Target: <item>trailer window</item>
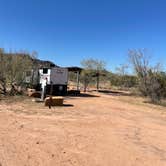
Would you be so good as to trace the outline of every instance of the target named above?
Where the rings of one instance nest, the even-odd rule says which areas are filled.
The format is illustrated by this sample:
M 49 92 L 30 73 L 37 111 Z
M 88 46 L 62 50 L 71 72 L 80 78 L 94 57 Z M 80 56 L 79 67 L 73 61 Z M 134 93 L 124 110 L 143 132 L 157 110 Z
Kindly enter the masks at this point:
M 47 74 L 48 72 L 48 68 L 44 68 L 43 70 L 43 74 Z

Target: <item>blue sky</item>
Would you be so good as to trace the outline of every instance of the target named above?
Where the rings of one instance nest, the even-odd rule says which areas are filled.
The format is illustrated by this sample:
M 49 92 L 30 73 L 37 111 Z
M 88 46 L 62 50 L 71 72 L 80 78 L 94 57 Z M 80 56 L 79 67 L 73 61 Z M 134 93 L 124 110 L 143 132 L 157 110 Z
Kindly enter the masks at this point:
M 147 48 L 151 53 L 153 57 L 152 60 L 153 63 L 160 61 L 166 66 L 166 45 L 166 0 L 0 0 L 0 46 L 8 50 L 26 50 L 30 52 L 34 50 L 38 52 L 38 58 L 50 60 L 61 66 L 79 66 L 82 59 L 93 58 L 106 60 L 107 64 L 107 68 L 110 70 L 114 70 L 119 64 L 128 63 L 127 58 L 127 53 L 128 49 L 137 48 Z

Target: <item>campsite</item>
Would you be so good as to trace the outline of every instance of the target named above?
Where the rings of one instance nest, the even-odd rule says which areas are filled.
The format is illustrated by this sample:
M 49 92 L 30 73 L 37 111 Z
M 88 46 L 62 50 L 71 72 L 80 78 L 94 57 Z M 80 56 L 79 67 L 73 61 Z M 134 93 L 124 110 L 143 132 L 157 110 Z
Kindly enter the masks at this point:
M 29 54 L 19 53 L 12 53 L 8 54 L 1 49 L 0 59 L 1 58 L 0 107 L 0 165 L 3 166 L 46 166 L 53 166 L 51 165 L 66 166 L 70 165 L 79 166 L 98 166 L 102 165 L 107 166 L 114 165 L 121 166 L 125 165 L 130 166 L 161 166 L 166 164 L 166 127 L 166 113 L 165 86 L 165 77 L 164 73 L 149 71 L 141 62 L 139 51 L 132 54 L 132 58 L 139 58 L 142 69 L 147 69 L 146 73 L 146 77 L 113 74 L 104 69 L 104 65 L 103 61 L 89 59 L 83 61 L 84 67 L 61 67 L 56 65 L 50 61 L 44 61 L 33 57 Z M 144 79 L 149 80 L 154 78 L 161 78 L 147 84 L 143 84 Z M 141 91 L 147 93 L 146 97 Z M 149 89 L 152 85 L 153 89 Z M 158 92 L 162 88 L 164 89 Z
M 0 0 L 0 166 L 166 166 L 166 46 L 166 1 L 162 0 Z

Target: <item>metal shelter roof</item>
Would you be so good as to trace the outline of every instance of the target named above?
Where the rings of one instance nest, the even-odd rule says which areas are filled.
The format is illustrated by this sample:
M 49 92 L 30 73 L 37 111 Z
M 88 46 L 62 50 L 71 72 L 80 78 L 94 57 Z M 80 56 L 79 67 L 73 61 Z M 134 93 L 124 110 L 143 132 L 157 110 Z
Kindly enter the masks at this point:
M 73 66 L 75 67 L 66 67 L 70 73 L 70 71 L 73 72 L 80 72 L 84 69 L 79 67 Z

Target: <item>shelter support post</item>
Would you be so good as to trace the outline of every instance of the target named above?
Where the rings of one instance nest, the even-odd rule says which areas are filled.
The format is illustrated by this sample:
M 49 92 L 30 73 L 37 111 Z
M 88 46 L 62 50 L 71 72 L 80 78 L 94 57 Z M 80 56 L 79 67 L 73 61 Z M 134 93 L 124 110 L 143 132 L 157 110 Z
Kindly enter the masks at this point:
M 80 79 L 79 81 L 80 73 L 81 72 L 77 71 L 77 90 L 79 90 L 79 83 Z

